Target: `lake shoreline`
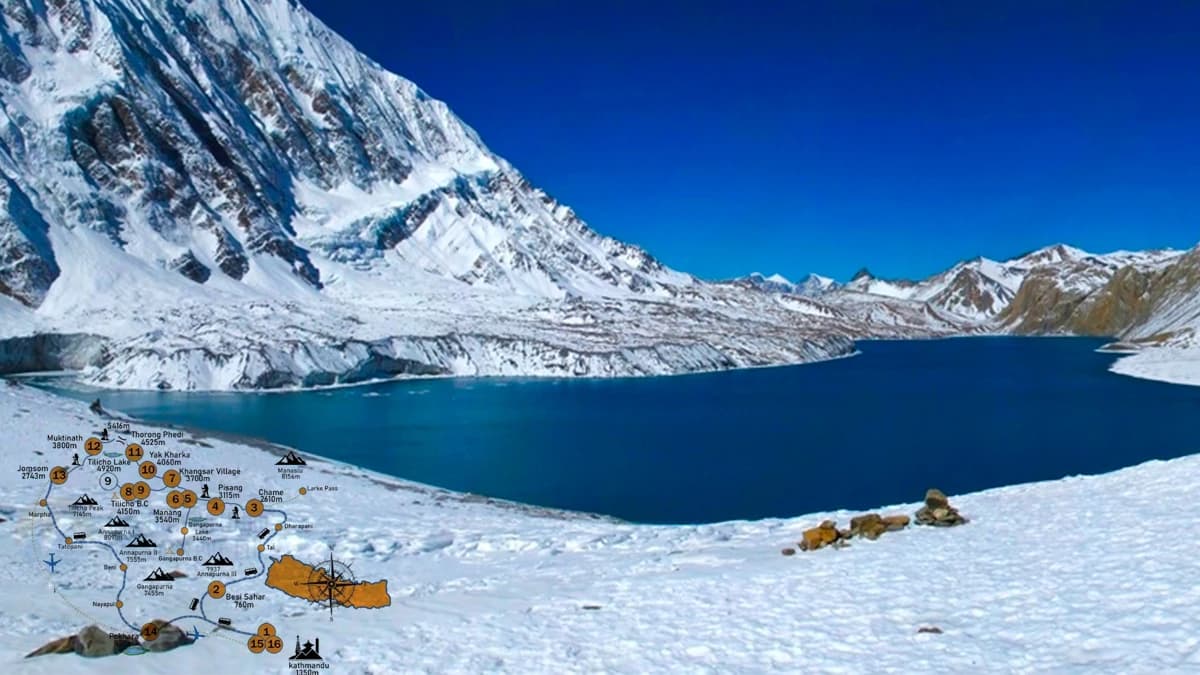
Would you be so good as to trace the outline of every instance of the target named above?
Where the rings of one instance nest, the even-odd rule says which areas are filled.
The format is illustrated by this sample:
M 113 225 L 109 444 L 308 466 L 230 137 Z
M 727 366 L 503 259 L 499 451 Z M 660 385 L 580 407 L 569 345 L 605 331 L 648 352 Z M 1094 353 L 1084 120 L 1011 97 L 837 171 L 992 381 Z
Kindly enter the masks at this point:
M 1044 340 L 991 336 L 988 340 L 862 341 L 854 358 L 842 357 L 819 367 L 772 366 L 704 373 L 710 377 L 543 378 L 421 378 L 331 389 L 290 392 L 291 396 L 238 396 L 238 392 L 162 392 L 58 390 L 66 381 L 51 378 L 39 384 L 85 403 L 99 396 L 104 406 L 144 420 L 258 438 L 415 483 L 567 511 L 604 514 L 634 523 L 691 523 L 787 516 L 836 504 L 852 507 L 894 502 L 932 486 L 959 492 L 1107 470 L 1196 450 L 1185 424 L 1198 399 L 1192 388 L 1146 388 L 1138 379 L 1113 377 L 1110 354 L 1095 353 L 1104 340 L 1088 338 Z M 858 482 L 808 481 L 806 476 L 857 475 Z M 971 453 L 962 453 L 964 439 L 970 439 Z M 1097 415 L 1113 407 L 1122 415 Z

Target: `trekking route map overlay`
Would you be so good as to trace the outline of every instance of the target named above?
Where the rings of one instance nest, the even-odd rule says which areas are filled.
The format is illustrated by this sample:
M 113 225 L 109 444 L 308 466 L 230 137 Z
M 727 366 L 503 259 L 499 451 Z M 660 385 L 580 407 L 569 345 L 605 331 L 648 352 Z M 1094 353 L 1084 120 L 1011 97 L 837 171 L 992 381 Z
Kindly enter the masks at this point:
M 116 645 L 112 652 L 133 655 L 165 651 L 210 637 L 244 640 L 251 653 L 280 654 L 286 644 L 275 628 L 281 600 L 267 596 L 280 592 L 334 615 L 334 609 L 384 608 L 391 604 L 386 581 L 357 581 L 349 565 L 335 559 L 331 548 L 327 559 L 308 562 L 276 550 L 280 533 L 298 534 L 311 526 L 290 522 L 285 505 L 295 499 L 336 498 L 337 486 L 305 484 L 306 461 L 292 450 L 253 475 L 271 477 L 273 485 L 249 485 L 240 467 L 204 465 L 204 443 L 172 430 L 138 431 L 124 421 L 112 421 L 93 436 L 48 434 L 49 452 L 37 452 L 41 457 L 63 455 L 61 464 L 50 466 L 37 463 L 17 467 L 22 480 L 46 481 L 45 495 L 29 513 L 37 533 L 47 534 L 58 542 L 44 560 L 53 594 L 85 617 Z M 297 634 L 294 654 L 286 655 L 292 673 L 316 672 L 330 667 L 319 654 L 320 639 L 302 644 Z M 37 653 L 87 653 L 79 649 L 80 636 L 59 649 L 41 650 Z M 247 462 L 269 462 L 271 455 L 259 453 L 246 455 Z M 93 583 L 98 574 L 112 583 Z M 31 537 L 31 541 L 45 542 L 47 537 Z

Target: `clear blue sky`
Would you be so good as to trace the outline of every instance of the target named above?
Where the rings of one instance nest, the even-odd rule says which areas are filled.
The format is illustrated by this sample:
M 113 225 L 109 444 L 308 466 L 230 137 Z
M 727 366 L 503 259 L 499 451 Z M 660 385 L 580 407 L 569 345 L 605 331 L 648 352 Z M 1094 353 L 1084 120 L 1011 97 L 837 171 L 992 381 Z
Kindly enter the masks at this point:
M 371 57 L 448 103 L 498 153 L 603 233 L 643 245 L 669 265 L 712 279 L 759 271 L 798 276 L 811 270 L 843 278 L 864 264 L 883 276 L 925 276 L 975 254 L 1001 258 L 1060 241 L 1099 252 L 1121 248 L 1190 247 L 1200 240 L 1200 2 L 902 2 L 721 2 L 717 0 L 572 2 L 560 1 L 362 3 L 345 0 L 302 0 L 309 9 Z

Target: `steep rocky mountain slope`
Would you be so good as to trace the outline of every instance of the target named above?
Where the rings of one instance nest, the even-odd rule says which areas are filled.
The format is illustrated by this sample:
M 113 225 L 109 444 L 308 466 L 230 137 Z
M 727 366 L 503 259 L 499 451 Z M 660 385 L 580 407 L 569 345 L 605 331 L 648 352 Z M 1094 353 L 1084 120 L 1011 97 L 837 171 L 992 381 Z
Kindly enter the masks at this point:
M 849 353 L 854 338 L 877 330 L 820 303 L 768 297 L 737 285 L 707 284 L 668 268 L 639 248 L 595 233 L 569 208 L 532 185 L 439 101 L 369 60 L 291 0 L 10 0 L 0 11 L 0 194 L 7 204 L 0 222 L 0 373 L 27 368 L 84 368 L 84 379 L 105 386 L 149 388 L 265 388 L 350 382 L 402 373 L 576 375 L 656 374 L 814 360 Z M 954 329 L 925 323 L 878 327 L 884 335 L 929 335 Z
M 50 3 L 19 1 L 4 3 L 3 45 L 2 191 L 7 207 L 0 290 L 28 306 L 63 302 L 49 293 L 70 246 L 108 244 L 155 268 L 169 270 L 197 284 L 238 282 L 273 292 L 280 272 L 299 285 L 318 290 L 332 280 L 313 259 L 315 254 L 366 269 L 388 258 L 468 283 L 553 297 L 592 292 L 667 295 L 691 279 L 666 269 L 641 250 L 594 234 L 569 210 L 529 184 L 438 101 L 363 57 L 296 5 L 283 0 L 223 1 L 64 0 Z
M 1002 326 L 1020 334 L 1071 334 L 1109 336 L 1120 335 L 1136 324 L 1147 319 L 1157 309 L 1149 294 L 1152 279 L 1175 262 L 1182 254 L 1176 251 L 1128 253 L 1122 252 L 1103 255 L 1094 255 L 1060 246 L 1062 254 L 1045 261 L 1038 260 L 1028 269 L 1017 293 L 997 317 Z

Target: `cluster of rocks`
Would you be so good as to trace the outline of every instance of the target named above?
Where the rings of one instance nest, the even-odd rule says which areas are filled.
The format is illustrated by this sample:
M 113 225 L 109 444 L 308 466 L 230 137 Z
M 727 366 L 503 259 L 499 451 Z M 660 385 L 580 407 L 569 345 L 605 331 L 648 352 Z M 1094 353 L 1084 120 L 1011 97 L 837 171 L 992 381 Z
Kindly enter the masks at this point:
M 868 513 L 851 518 L 848 529 L 839 529 L 834 520 L 825 520 L 816 527 L 805 530 L 797 547 L 802 551 L 816 550 L 829 546 L 839 548 L 849 544 L 849 540 L 859 536 L 873 541 L 886 533 L 904 529 L 911 523 L 909 516 L 901 514 L 884 516 L 877 513 Z M 960 525 L 969 521 L 950 505 L 944 493 L 936 489 L 929 489 L 926 494 L 924 506 L 915 513 L 916 524 L 945 527 Z M 782 550 L 783 556 L 795 555 L 797 549 L 789 547 Z
M 909 517 L 901 514 L 885 516 L 875 513 L 867 513 L 851 519 L 848 529 L 838 529 L 836 522 L 832 520 L 826 520 L 816 527 L 803 532 L 802 539 L 798 544 L 800 550 L 805 551 L 815 550 L 828 546 L 840 547 L 848 545 L 849 540 L 860 536 L 874 541 L 884 533 L 903 529 L 909 525 L 910 521 Z M 794 554 L 795 550 L 790 548 L 783 551 L 785 555 Z
M 76 654 L 80 656 L 92 658 L 121 654 L 131 647 L 137 646 L 151 652 L 162 652 L 193 643 L 195 641 L 178 627 L 160 619 L 152 621 L 158 628 L 158 635 L 153 641 L 140 642 L 137 634 L 110 633 L 96 625 L 88 625 L 75 634 L 53 640 L 26 655 L 27 658 L 51 654 Z
M 941 527 L 948 527 L 964 524 L 969 521 L 949 504 L 946 495 L 937 489 L 928 489 L 925 498 L 925 505 L 915 513 L 917 524 Z

